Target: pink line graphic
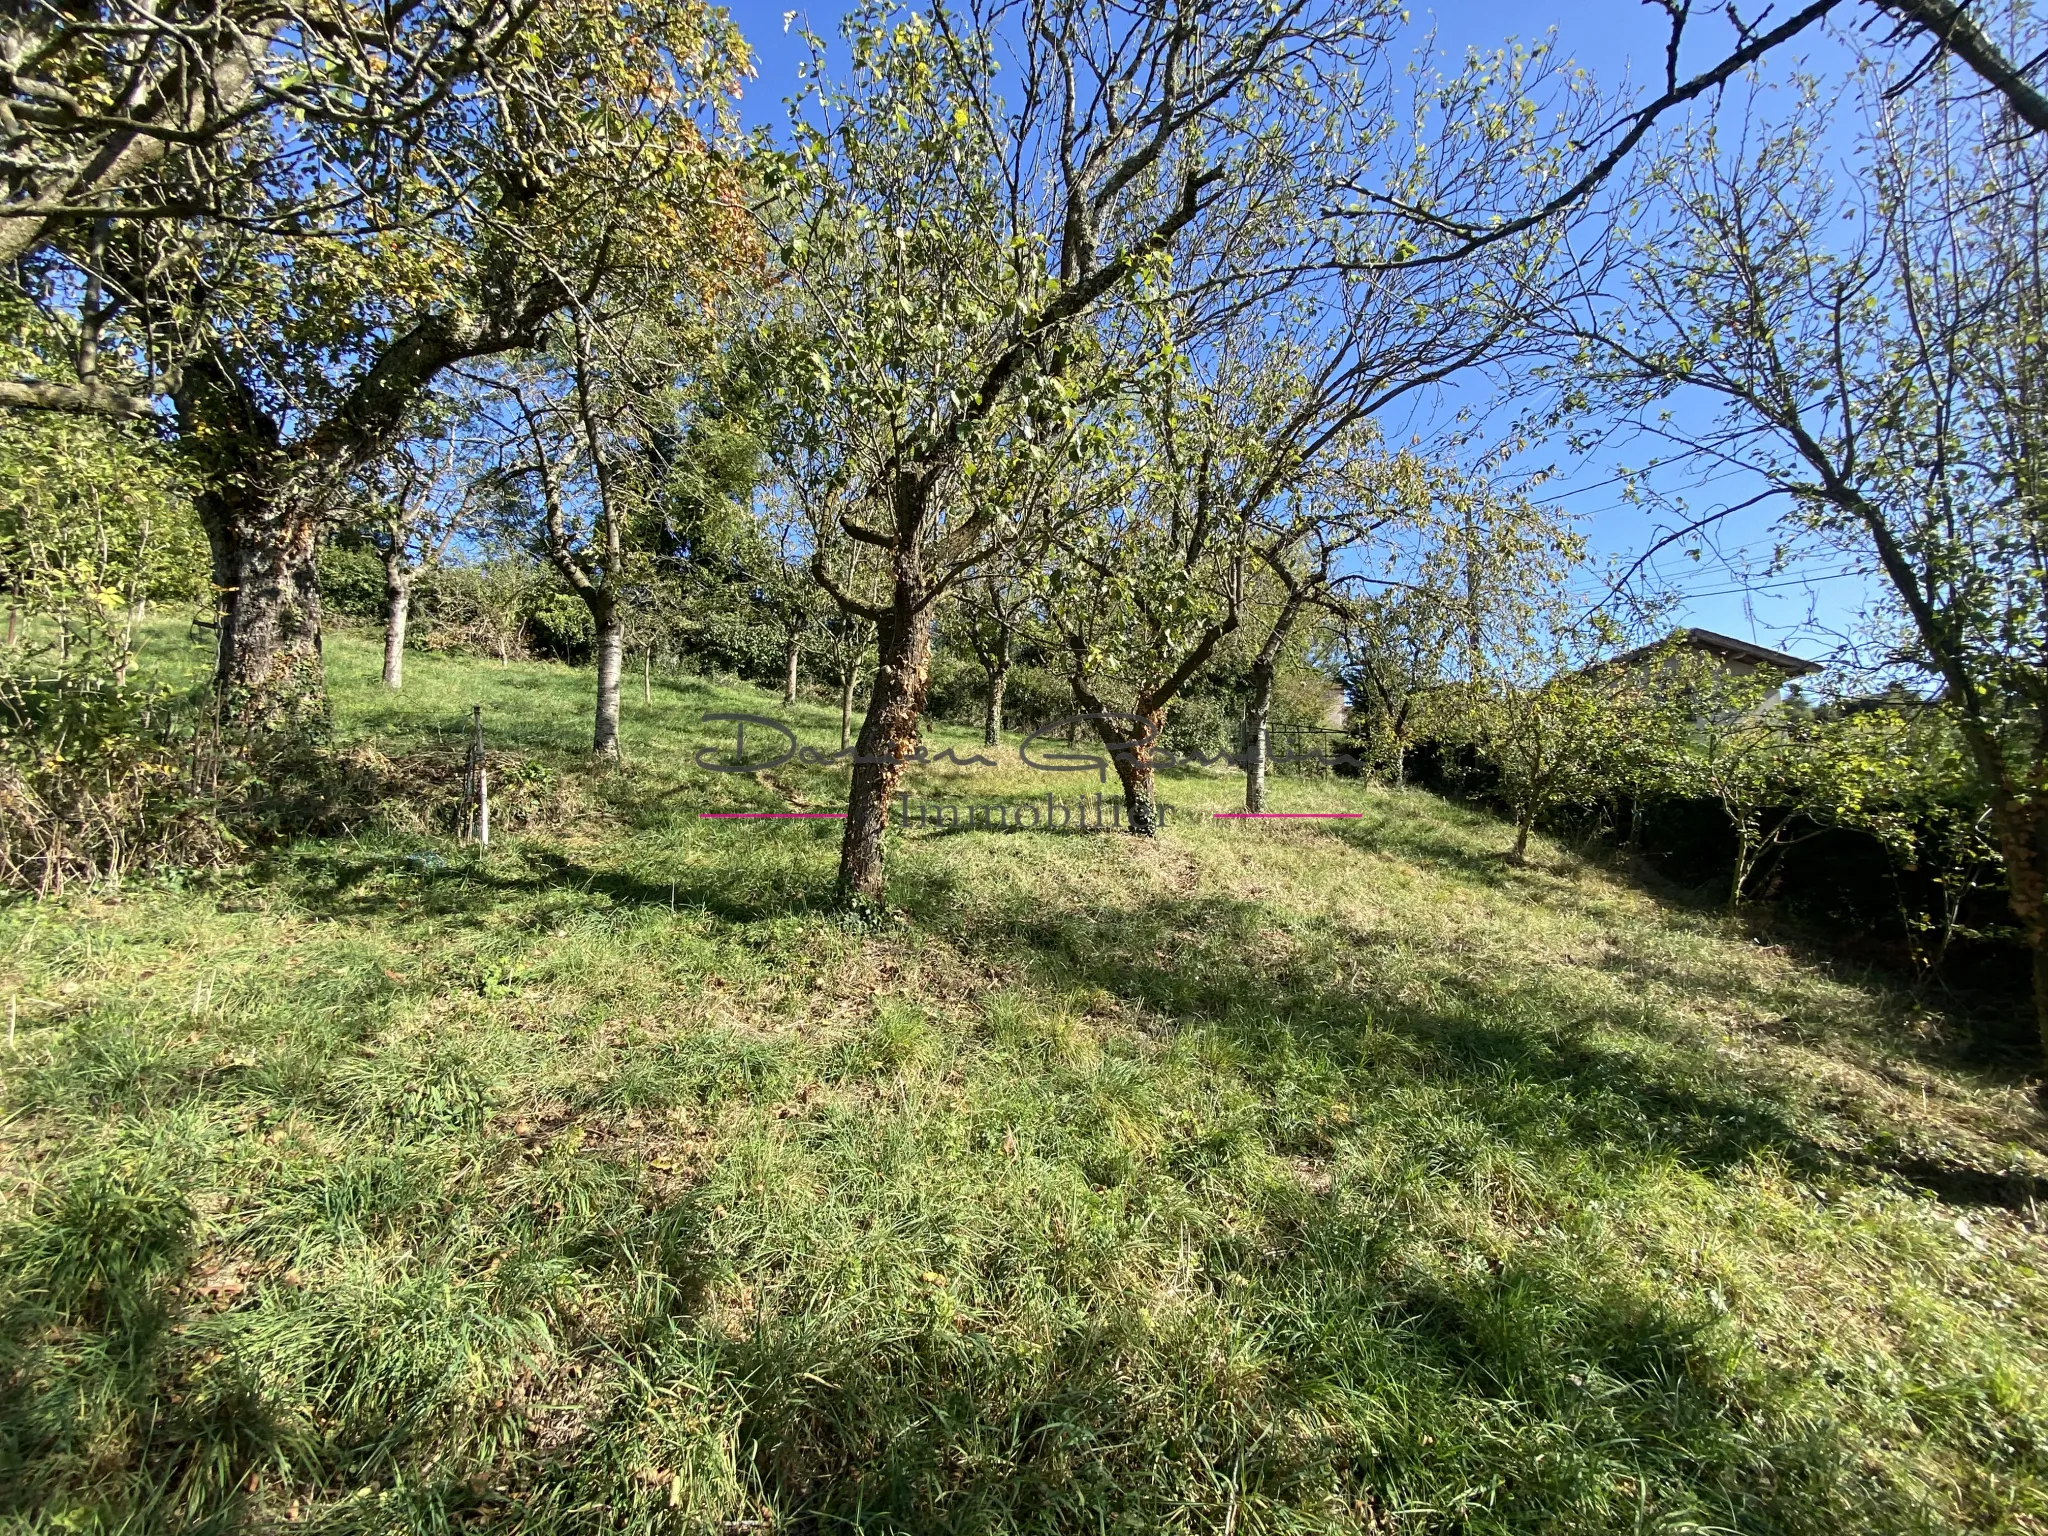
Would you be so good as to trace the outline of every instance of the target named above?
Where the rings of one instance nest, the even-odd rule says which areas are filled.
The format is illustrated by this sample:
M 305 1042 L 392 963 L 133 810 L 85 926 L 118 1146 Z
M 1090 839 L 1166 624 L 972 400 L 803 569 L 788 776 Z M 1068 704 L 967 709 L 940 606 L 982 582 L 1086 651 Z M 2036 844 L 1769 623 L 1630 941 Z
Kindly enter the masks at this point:
M 1260 818 L 1283 819 L 1354 819 L 1362 817 L 1364 813 L 1351 812 L 1224 812 L 1214 813 L 1214 819 L 1239 819 Z
M 823 811 L 808 812 L 699 812 L 700 819 L 842 819 L 845 812 Z

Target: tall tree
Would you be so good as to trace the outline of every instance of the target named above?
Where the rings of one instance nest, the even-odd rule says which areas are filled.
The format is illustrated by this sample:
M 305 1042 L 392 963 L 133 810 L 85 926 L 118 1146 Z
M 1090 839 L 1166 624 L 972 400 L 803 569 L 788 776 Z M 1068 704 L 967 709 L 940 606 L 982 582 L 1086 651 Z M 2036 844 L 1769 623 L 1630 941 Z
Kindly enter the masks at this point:
M 1004 705 L 1008 677 L 1019 646 L 1020 631 L 1029 605 L 1029 590 L 1012 572 L 999 566 L 986 571 L 962 588 L 954 613 L 954 626 L 960 642 L 975 658 L 985 675 L 983 734 L 985 747 L 999 747 L 1004 727 Z
M 1821 129 L 1828 112 L 1810 95 L 1774 130 L 1753 127 L 1733 143 L 1706 128 L 1676 147 L 1655 172 L 1671 218 L 1643 235 L 1624 335 L 1602 315 L 1584 327 L 1586 358 L 1645 426 L 1703 462 L 1747 465 L 1781 498 L 1787 535 L 1861 561 L 1882 581 L 1914 638 L 1913 655 L 1953 712 L 1997 831 L 2014 912 L 2034 949 L 2036 1008 L 2048 1053 L 2048 598 L 2039 577 L 2048 560 L 2048 312 L 2048 146 L 2012 132 L 2009 117 L 1942 67 L 1907 92 L 1877 70 L 1866 88 L 1862 168 L 1869 199 L 1848 211 L 1826 167 Z M 1682 387 L 1719 403 L 1704 423 L 1667 412 L 1665 396 Z
M 402 689 L 404 656 L 415 584 L 421 574 L 439 565 L 456 537 L 475 528 L 488 499 L 499 487 L 495 465 L 473 451 L 476 445 L 464 439 L 456 422 L 424 423 L 364 477 L 368 504 L 362 532 L 379 555 L 384 569 L 386 614 L 382 684 L 391 691 Z
M 880 666 L 858 747 L 838 876 L 845 899 L 879 899 L 886 806 L 915 739 L 928 675 L 928 610 L 951 588 L 1064 505 L 1024 489 L 1086 435 L 1092 413 L 1156 360 L 1102 339 L 1134 305 L 1207 296 L 1192 312 L 1206 326 L 1281 291 L 1336 293 L 1396 272 L 1420 272 L 1517 239 L 1545 221 L 1540 209 L 1599 133 L 1592 106 L 1542 53 L 1477 57 L 1456 79 L 1411 83 L 1387 48 L 1400 14 L 1393 5 L 1229 0 L 1193 11 L 1163 0 L 1127 7 L 1090 0 L 968 0 L 907 15 L 876 0 L 847 21 L 853 68 L 843 87 L 823 83 L 797 116 L 783 251 L 861 508 L 843 526 L 889 562 L 890 589 L 867 610 L 879 627 Z M 1431 143 L 1397 139 L 1391 123 L 1426 121 Z M 1172 347 L 1198 347 L 1200 334 L 1173 333 Z
M 312 549 L 350 481 L 390 447 L 437 376 L 460 363 L 535 346 L 552 317 L 583 304 L 618 273 L 662 267 L 677 287 L 722 264 L 747 233 L 730 199 L 731 178 L 708 145 L 698 119 L 744 63 L 743 49 L 723 16 L 694 0 L 624 10 L 563 0 L 537 0 L 504 19 L 518 34 L 481 52 L 461 42 L 414 69 L 403 134 L 383 110 L 354 121 L 340 105 L 350 66 L 305 86 L 303 69 L 261 51 L 265 112 L 228 111 L 214 81 L 193 87 L 210 123 L 205 147 L 147 156 L 126 172 L 104 217 L 73 219 L 65 203 L 37 228 L 32 256 L 15 266 L 38 309 L 36 377 L 0 386 L 0 405 L 156 417 L 182 450 L 222 591 L 220 682 L 238 718 L 262 724 L 320 708 L 319 601 Z M 64 18 L 46 41 L 90 64 L 120 29 Z M 459 26 L 444 10 L 364 11 L 366 27 Z M 319 12 L 300 18 L 315 37 L 351 18 Z M 296 45 L 295 12 L 276 12 L 277 46 Z M 157 46 L 150 28 L 119 45 Z M 290 94 L 304 87 L 322 98 L 307 106 Z

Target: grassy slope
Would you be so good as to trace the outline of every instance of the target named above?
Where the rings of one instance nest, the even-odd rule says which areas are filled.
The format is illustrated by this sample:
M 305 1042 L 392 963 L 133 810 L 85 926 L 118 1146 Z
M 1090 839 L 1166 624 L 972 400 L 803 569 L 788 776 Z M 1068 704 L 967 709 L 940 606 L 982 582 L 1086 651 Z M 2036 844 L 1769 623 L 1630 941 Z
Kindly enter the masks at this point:
M 384 820 L 431 829 L 444 806 L 468 703 L 486 704 L 510 834 L 477 866 L 435 831 L 378 829 L 286 850 L 246 876 L 0 909 L 0 991 L 20 998 L 0 1149 L 0 1515 L 23 1528 L 297 1522 L 338 1530 L 546 1529 L 1902 1530 L 2048 1528 L 2048 1297 L 2042 1228 L 2008 1207 L 2048 1166 L 2016 1086 L 1945 1058 L 1937 1019 L 1545 851 L 1534 870 L 1507 868 L 1499 824 L 1425 795 L 1283 778 L 1279 803 L 1362 809 L 1356 823 L 1190 824 L 1147 846 L 1119 836 L 928 832 L 891 838 L 892 924 L 863 934 L 826 913 L 835 824 L 702 822 L 702 807 L 832 803 L 831 773 L 716 780 L 687 766 L 704 708 L 779 709 L 753 690 L 658 682 L 651 708 L 628 690 L 625 773 L 587 769 L 588 674 L 416 656 L 404 696 L 377 692 L 373 646 L 345 635 L 329 651 L 340 722 L 364 768 L 406 783 Z M 931 772 L 928 792 L 1043 795 L 1046 777 Z M 1228 807 L 1237 780 L 1178 779 L 1168 800 Z M 833 710 L 801 708 L 807 740 L 836 741 Z

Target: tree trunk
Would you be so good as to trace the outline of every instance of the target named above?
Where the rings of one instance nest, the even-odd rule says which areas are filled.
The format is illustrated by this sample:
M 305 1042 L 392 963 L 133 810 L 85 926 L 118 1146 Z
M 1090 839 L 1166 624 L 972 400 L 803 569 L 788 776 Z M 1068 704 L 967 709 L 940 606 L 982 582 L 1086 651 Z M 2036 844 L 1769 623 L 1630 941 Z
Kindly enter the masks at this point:
M 191 360 L 175 393 L 178 433 L 196 477 L 193 505 L 207 535 L 217 599 L 217 665 L 215 683 L 221 722 L 237 731 L 289 729 L 324 724 L 327 709 L 321 651 L 321 608 L 315 552 L 334 478 L 316 471 L 303 452 L 289 452 L 282 446 L 279 423 L 261 408 L 251 390 L 208 357 Z
M 984 724 L 984 745 L 988 747 L 999 747 L 1003 726 L 1003 712 L 1007 667 L 999 667 L 990 672 Z
M 593 747 L 593 754 L 615 757 L 619 755 L 620 690 L 624 647 L 624 623 L 615 606 L 606 601 L 593 616 L 597 621 L 596 659 L 597 663 L 597 700 Z
M 1535 811 L 1533 803 L 1521 809 L 1517 819 L 1517 834 L 1510 857 L 1512 862 L 1518 866 L 1527 864 L 1527 848 L 1533 825 Z
M 643 705 L 651 705 L 651 645 L 643 650 L 643 667 L 642 671 Z
M 1393 750 L 1393 787 L 1397 789 L 1405 788 L 1405 744 L 1398 736 L 1394 739 Z
M 792 706 L 796 700 L 799 678 L 800 636 L 793 634 L 787 637 L 785 656 L 785 682 L 783 702 L 785 706 Z
M 849 905 L 880 904 L 884 892 L 883 838 L 890 801 L 903 774 L 903 762 L 916 747 L 929 679 L 930 629 L 919 606 L 922 579 L 913 562 L 900 555 L 892 609 L 877 629 L 878 667 L 856 746 L 838 874 L 838 896 Z
M 135 656 L 135 639 L 137 630 L 146 617 L 147 607 L 147 594 L 137 595 L 131 582 L 122 631 L 121 654 L 114 671 L 114 680 L 117 687 L 124 686 Z
M 1133 739 L 1124 739 L 1113 718 L 1097 718 L 1094 723 L 1098 733 L 1109 750 L 1122 787 L 1129 832 L 1139 836 L 1155 836 L 1160 825 L 1155 780 L 1155 753 L 1166 711 L 1163 705 L 1148 713 L 1132 716 L 1136 729 Z
M 1256 661 L 1251 670 L 1252 692 L 1247 717 L 1250 760 L 1246 766 L 1245 810 L 1253 812 L 1265 810 L 1269 751 L 1269 720 L 1276 670 L 1270 663 Z
M 2048 1061 L 2048 933 L 2033 931 L 2029 934 L 2033 955 L 2032 974 L 2037 1033 L 2039 1034 L 2044 1061 Z M 2036 1087 L 2036 1097 L 2042 1109 L 2048 1110 L 2048 1078 Z
M 840 747 L 842 751 L 848 747 L 851 734 L 851 716 L 853 700 L 857 682 L 857 668 L 850 668 L 841 676 L 841 726 Z
M 2010 906 L 2032 950 L 2034 1002 L 2043 1060 L 2048 1063 L 2048 802 L 2022 802 L 2008 790 L 1993 787 L 1992 818 L 2001 847 Z M 2048 1078 L 2036 1090 L 2044 1109 L 2048 1109 Z
M 1736 848 L 1727 901 L 1727 911 L 1732 916 L 1738 911 L 1750 873 L 1759 852 L 1758 842 L 1743 819 L 1730 812 L 1731 829 L 1736 837 Z
M 411 575 L 395 560 L 386 560 L 386 588 L 387 610 L 382 681 L 386 688 L 395 691 L 402 689 L 404 652 L 409 614 Z
M 223 718 L 245 728 L 271 730 L 323 720 L 326 708 L 321 648 L 321 608 L 315 555 L 320 520 L 290 503 L 255 465 L 245 475 L 215 478 L 193 500 L 208 536 L 218 600 L 218 666 L 215 682 L 223 703 Z

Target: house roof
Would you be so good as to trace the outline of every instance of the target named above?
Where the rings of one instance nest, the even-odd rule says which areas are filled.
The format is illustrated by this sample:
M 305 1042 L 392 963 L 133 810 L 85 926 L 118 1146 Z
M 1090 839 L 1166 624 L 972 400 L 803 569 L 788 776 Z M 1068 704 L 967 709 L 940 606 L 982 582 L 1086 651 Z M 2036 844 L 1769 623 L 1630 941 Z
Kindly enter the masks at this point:
M 1623 663 L 1646 657 L 1674 641 L 1693 649 L 1724 658 L 1772 668 L 1789 677 L 1800 677 L 1823 671 L 1822 664 L 1736 638 L 1696 627 L 1677 631 L 1663 643 L 1641 647 L 1616 658 L 1615 663 Z

